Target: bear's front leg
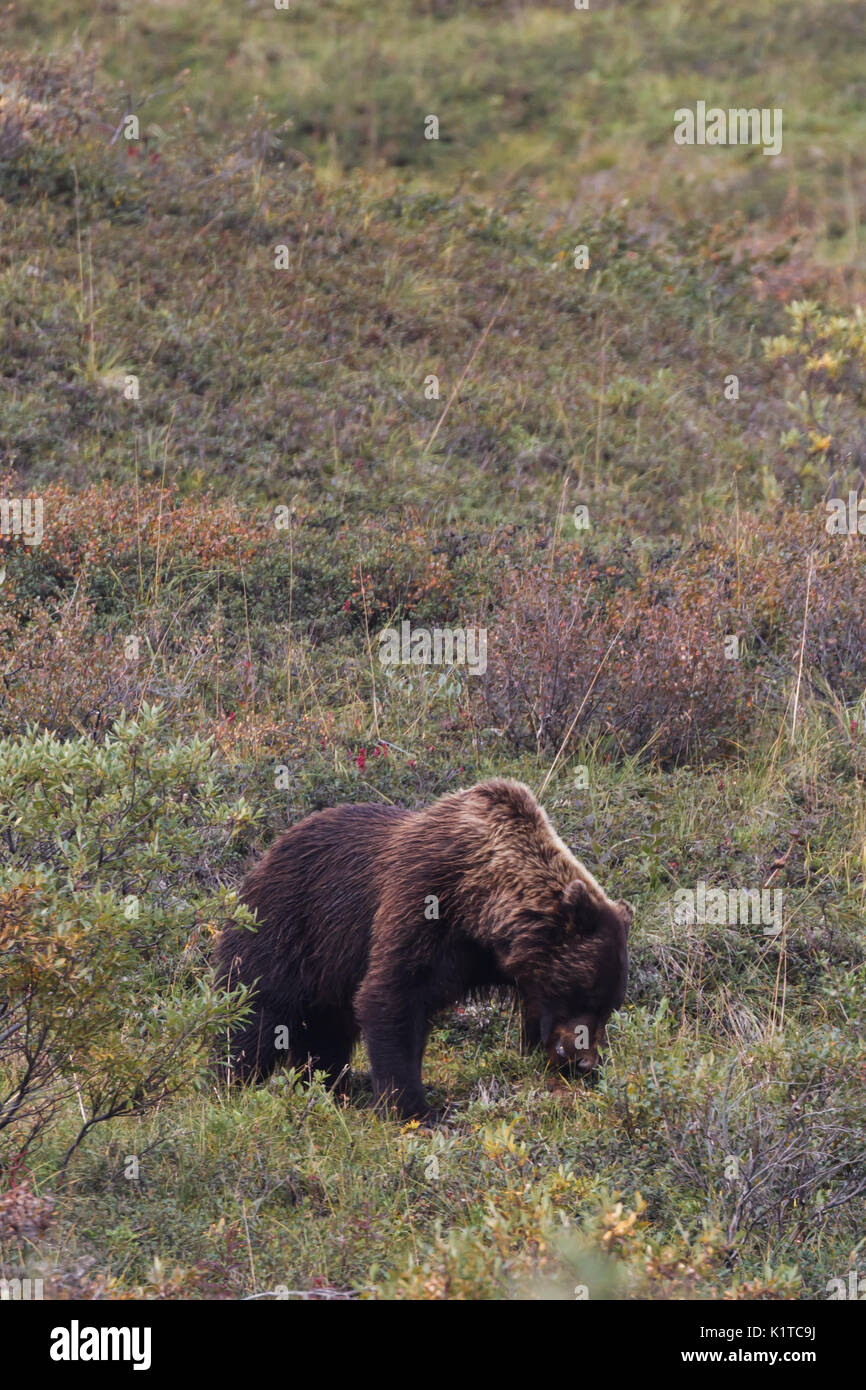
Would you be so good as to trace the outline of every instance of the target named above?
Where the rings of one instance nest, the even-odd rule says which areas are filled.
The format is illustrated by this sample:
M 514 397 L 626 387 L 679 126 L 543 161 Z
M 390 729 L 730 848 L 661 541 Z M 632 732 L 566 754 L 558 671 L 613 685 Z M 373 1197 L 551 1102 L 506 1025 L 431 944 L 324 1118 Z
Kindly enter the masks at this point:
M 521 994 L 518 1004 L 519 1030 L 519 1041 L 521 1053 L 526 1054 L 534 1050 L 540 1043 L 540 1033 L 538 1016 Z
M 427 1021 L 422 999 L 404 997 L 395 1007 L 395 996 L 380 986 L 374 990 L 363 984 L 355 999 L 355 1016 L 362 1030 L 370 1059 L 375 1103 L 386 1108 L 393 1107 L 402 1120 L 427 1117 L 429 1110 L 422 1085 L 421 1064 L 426 1039 Z

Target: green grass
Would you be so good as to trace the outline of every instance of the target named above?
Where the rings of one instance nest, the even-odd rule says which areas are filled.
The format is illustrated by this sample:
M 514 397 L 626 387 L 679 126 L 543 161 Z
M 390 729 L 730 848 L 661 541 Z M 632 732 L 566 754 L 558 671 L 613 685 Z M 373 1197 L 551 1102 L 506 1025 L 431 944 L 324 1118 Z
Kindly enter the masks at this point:
M 597 764 L 588 750 L 575 750 L 589 768 L 589 789 L 574 793 L 569 769 L 551 784 L 546 801 L 561 830 L 613 892 L 629 890 L 639 910 L 629 1003 L 611 1027 L 611 1056 L 598 1088 L 553 1084 L 538 1062 L 517 1052 L 517 1023 L 508 1005 L 471 1006 L 443 1020 L 427 1051 L 426 1078 L 434 1101 L 451 1103 L 452 1119 L 433 1133 L 380 1120 L 370 1112 L 362 1051 L 356 1059 L 359 1078 L 343 1105 L 280 1074 L 265 1088 L 228 1093 L 209 1084 L 140 1121 L 121 1121 L 88 1137 L 60 1195 L 61 1220 L 50 1241 L 8 1251 L 57 1288 L 176 1297 L 232 1297 L 284 1290 L 386 1297 L 571 1297 L 574 1284 L 588 1284 L 591 1297 L 822 1297 L 827 1281 L 856 1261 L 861 1239 L 859 1202 L 820 1214 L 834 1186 L 820 1175 L 861 1143 L 863 1046 L 862 859 L 854 850 L 866 832 L 861 786 L 843 771 L 827 782 L 834 741 L 815 718 L 794 747 L 757 762 L 666 776 L 640 765 Z M 755 883 L 796 836 L 785 870 L 786 922 L 783 938 L 766 938 L 757 927 L 680 926 L 672 918 L 674 886 L 686 882 Z M 363 780 L 346 767 L 336 785 L 300 787 L 295 797 L 306 805 L 363 795 L 389 783 L 375 771 Z M 76 1122 L 72 1113 L 28 1165 L 37 1188 L 58 1192 L 55 1168 Z M 731 1160 L 756 1170 L 759 1198 L 739 1211 L 740 1186 L 724 1177 Z M 281 821 L 280 798 L 258 777 L 266 824 Z M 495 768 L 535 781 L 533 764 L 496 759 Z M 634 1223 L 611 1239 L 618 1202 Z M 131 1155 L 140 1156 L 138 1175 L 127 1177 Z M 806 1126 L 810 1151 L 795 1152 Z

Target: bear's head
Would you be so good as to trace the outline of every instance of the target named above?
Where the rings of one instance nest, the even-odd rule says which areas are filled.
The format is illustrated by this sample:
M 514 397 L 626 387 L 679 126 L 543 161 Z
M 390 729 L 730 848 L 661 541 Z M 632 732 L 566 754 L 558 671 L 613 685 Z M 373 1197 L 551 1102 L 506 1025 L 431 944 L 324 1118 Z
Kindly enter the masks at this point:
M 551 1066 L 583 1075 L 596 1070 L 606 1039 L 606 1026 L 612 1013 L 623 1005 L 628 977 L 628 934 L 633 921 L 633 910 L 627 902 L 608 899 L 578 877 L 568 884 L 556 903 L 547 908 L 543 924 L 544 956 L 535 958 L 530 969 L 517 972 L 521 993 Z

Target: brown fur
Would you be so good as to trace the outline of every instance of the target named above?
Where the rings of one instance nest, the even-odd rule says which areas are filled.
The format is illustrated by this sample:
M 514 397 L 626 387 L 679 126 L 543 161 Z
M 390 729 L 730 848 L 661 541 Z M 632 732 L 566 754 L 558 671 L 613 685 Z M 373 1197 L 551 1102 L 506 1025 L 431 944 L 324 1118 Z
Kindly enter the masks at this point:
M 229 928 L 220 937 L 216 962 L 221 983 L 256 985 L 255 1013 L 232 1039 L 230 1066 L 242 1078 L 267 1074 L 280 1059 L 273 1043 L 278 1025 L 289 1028 L 289 1059 L 298 1066 L 310 1061 L 336 1082 L 346 1070 L 359 1031 L 368 1045 L 376 1099 L 394 1103 L 404 1118 L 426 1113 L 420 1065 L 432 1016 L 474 990 L 515 986 L 521 1002 L 527 1042 L 544 1046 L 553 1065 L 589 1070 L 596 1066 L 608 1016 L 623 1002 L 627 973 L 627 936 L 633 913 L 626 903 L 611 901 L 587 869 L 566 849 L 528 788 L 520 783 L 498 779 L 446 796 L 419 812 L 365 803 L 316 812 L 283 834 L 246 877 L 240 895 L 257 916 L 258 932 Z M 425 903 L 432 894 L 438 899 L 438 920 L 425 917 Z

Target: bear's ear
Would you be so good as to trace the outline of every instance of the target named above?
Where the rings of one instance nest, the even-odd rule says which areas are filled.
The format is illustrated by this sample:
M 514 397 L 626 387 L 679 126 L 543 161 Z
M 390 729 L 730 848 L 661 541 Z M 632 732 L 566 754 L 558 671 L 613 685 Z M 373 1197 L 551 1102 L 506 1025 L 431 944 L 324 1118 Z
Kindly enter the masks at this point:
M 591 929 L 592 917 L 589 911 L 591 899 L 587 886 L 582 879 L 576 878 L 569 882 L 562 895 L 562 908 L 564 913 L 567 931 L 579 930 L 585 932 Z
M 616 906 L 619 910 L 621 917 L 625 927 L 626 936 L 628 936 L 631 927 L 634 921 L 634 910 L 632 906 L 624 900 L 617 900 Z

